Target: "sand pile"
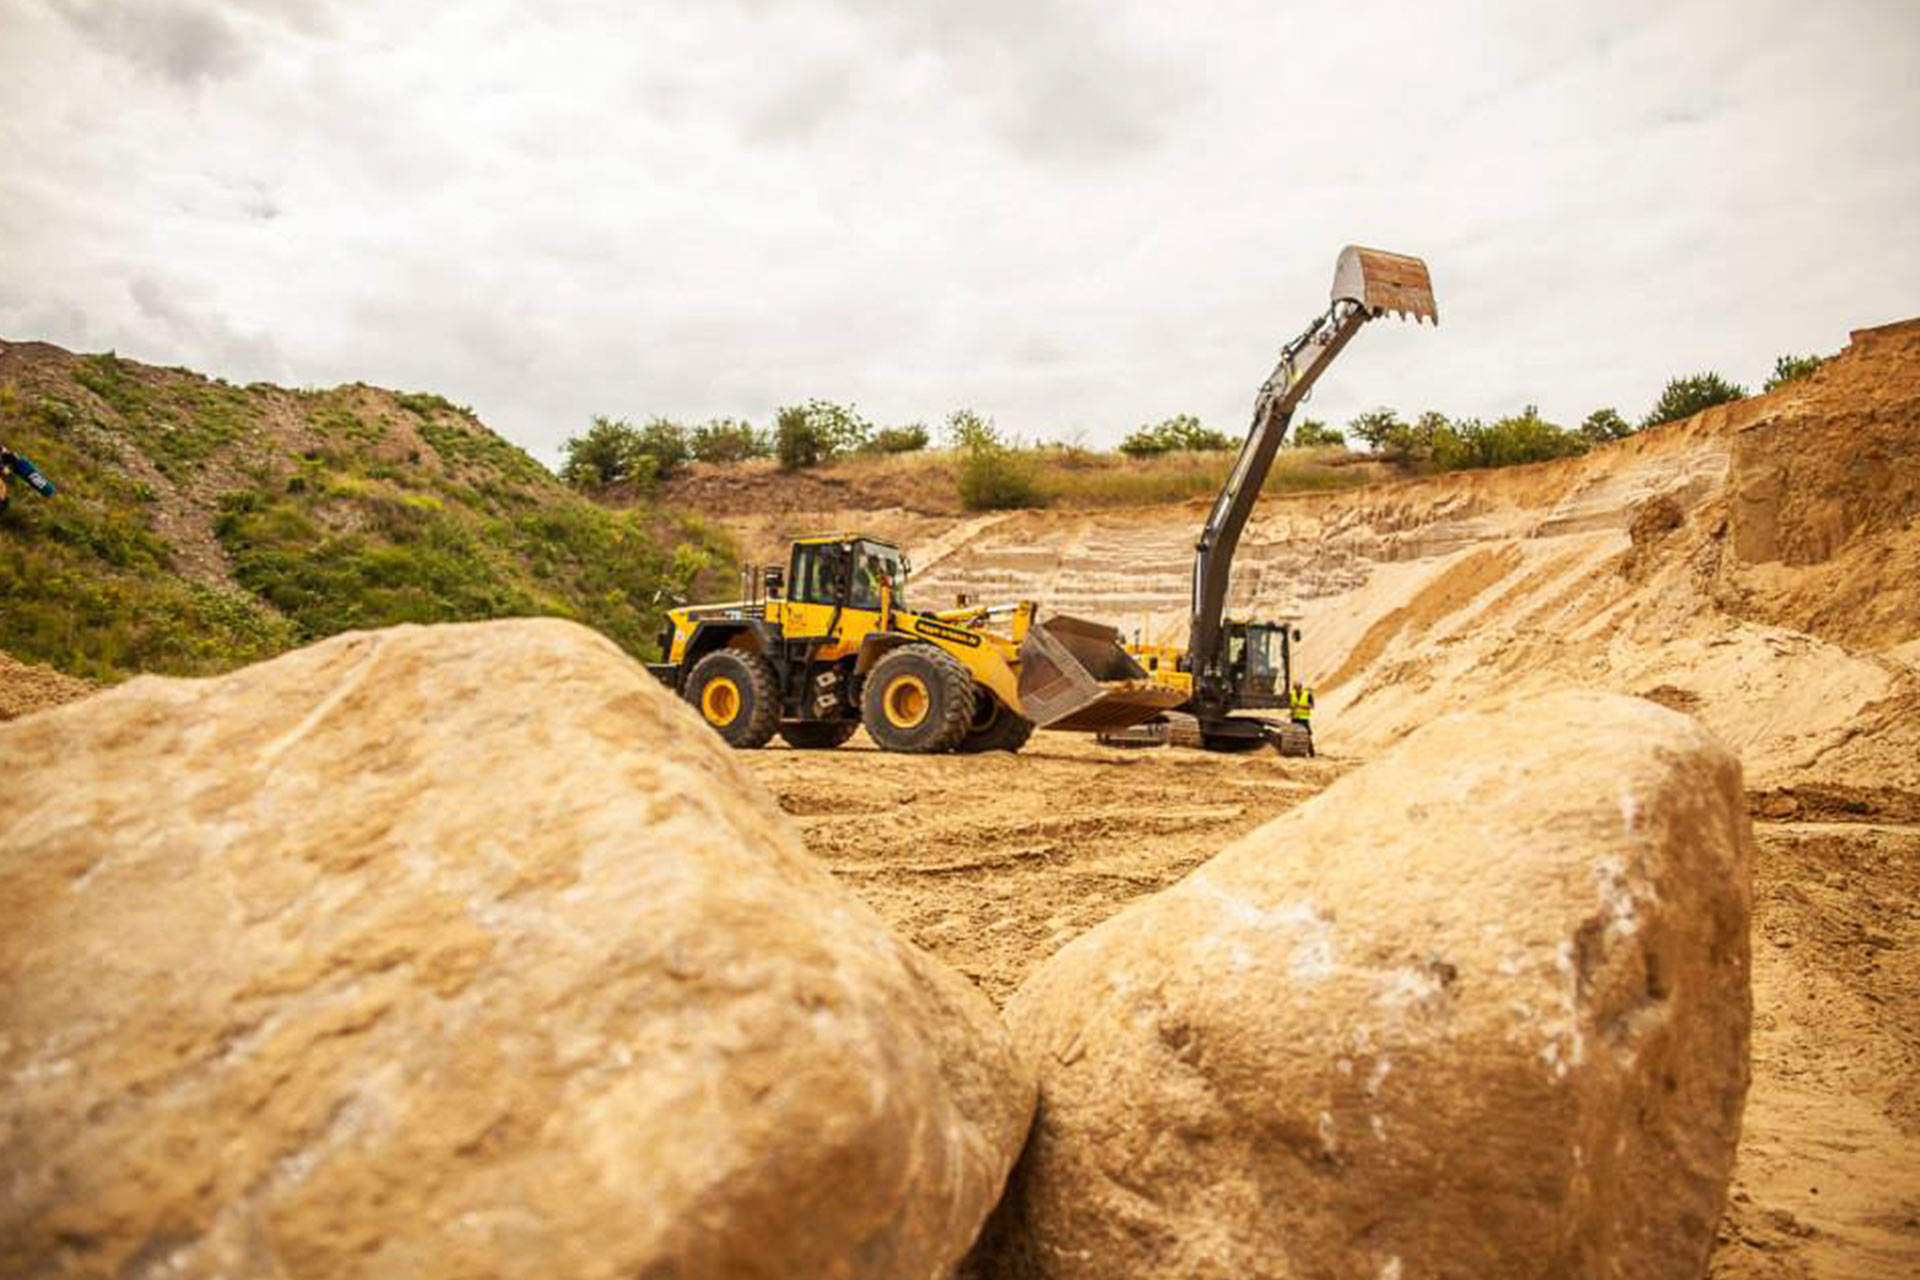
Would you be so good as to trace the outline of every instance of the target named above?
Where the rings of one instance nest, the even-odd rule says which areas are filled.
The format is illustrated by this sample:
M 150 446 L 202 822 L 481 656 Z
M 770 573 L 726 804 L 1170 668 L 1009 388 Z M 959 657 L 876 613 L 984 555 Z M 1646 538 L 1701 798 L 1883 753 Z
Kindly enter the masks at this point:
M 30 713 L 77 700 L 93 692 L 93 687 L 86 682 L 44 666 L 25 664 L 0 651 L 0 721 L 7 721 Z

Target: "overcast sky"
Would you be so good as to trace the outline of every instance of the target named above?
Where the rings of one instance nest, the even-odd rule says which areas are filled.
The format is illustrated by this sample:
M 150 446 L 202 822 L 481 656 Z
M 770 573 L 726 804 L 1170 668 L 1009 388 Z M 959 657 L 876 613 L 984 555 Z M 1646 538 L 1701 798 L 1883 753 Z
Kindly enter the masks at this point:
M 1276 350 L 1323 306 L 1338 248 L 1353 241 L 1426 257 L 1436 284 L 1442 327 L 1372 324 L 1331 370 L 1307 413 L 1339 422 L 1374 404 L 1489 416 L 1532 402 L 1567 423 L 1606 403 L 1638 417 L 1669 375 L 1710 367 L 1757 385 L 1778 353 L 1837 350 L 1850 328 L 1920 315 L 1920 3 L 1915 0 L 1197 4 L 902 0 L 379 3 L 367 0 L 0 0 L 0 335 L 299 386 L 356 381 L 446 393 L 546 460 L 593 415 L 769 418 L 776 405 L 815 396 L 853 402 L 871 418 L 934 423 L 966 404 L 1024 435 L 1111 444 L 1134 425 L 1184 411 L 1238 432 Z

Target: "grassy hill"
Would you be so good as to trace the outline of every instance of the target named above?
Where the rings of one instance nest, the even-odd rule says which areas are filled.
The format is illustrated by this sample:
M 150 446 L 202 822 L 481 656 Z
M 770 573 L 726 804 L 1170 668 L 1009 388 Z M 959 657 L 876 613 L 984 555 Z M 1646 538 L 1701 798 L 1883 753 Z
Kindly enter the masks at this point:
M 351 628 L 522 615 L 560 615 L 595 627 L 638 656 L 650 656 L 665 607 L 730 583 L 733 551 L 718 527 L 650 505 L 612 511 L 571 492 L 532 458 L 441 397 L 350 385 L 322 391 L 231 385 L 184 370 L 155 368 L 109 355 L 79 356 L 45 344 L 0 341 L 0 441 L 32 458 L 61 489 L 51 502 L 15 484 L 13 504 L 0 518 L 0 650 L 77 675 L 109 680 L 144 671 L 178 674 L 213 673 Z

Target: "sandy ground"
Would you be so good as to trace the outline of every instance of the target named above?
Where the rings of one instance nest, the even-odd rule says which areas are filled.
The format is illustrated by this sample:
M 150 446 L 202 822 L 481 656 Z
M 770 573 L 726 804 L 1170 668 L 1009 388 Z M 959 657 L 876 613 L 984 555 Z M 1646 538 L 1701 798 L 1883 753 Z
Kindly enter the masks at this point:
M 999 1003 L 1057 948 L 1136 898 L 1171 884 L 1230 841 L 1309 797 L 1358 762 L 1353 757 L 1287 761 L 1270 754 L 1233 758 L 1183 750 L 1114 751 L 1074 735 L 1040 733 L 1020 756 L 914 758 L 877 752 L 861 737 L 839 752 L 762 751 L 749 756 L 752 768 L 804 831 L 809 847 L 896 928 L 972 978 Z M 1711 1272 L 1715 1280 L 1839 1277 L 1908 1280 L 1920 1273 L 1920 826 L 1855 814 L 1852 821 L 1761 821 L 1757 826 L 1754 1074 L 1736 1183 Z

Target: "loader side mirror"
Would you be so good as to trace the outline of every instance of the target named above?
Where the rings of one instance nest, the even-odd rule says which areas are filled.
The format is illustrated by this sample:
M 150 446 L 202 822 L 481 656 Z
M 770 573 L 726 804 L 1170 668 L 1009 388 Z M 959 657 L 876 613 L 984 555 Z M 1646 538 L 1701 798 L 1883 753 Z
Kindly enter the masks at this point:
M 783 568 L 777 566 L 770 566 L 765 569 L 763 581 L 766 594 L 768 598 L 779 598 L 784 589 L 785 576 Z

